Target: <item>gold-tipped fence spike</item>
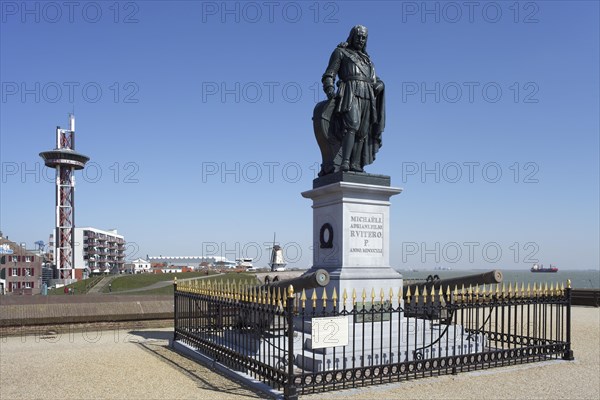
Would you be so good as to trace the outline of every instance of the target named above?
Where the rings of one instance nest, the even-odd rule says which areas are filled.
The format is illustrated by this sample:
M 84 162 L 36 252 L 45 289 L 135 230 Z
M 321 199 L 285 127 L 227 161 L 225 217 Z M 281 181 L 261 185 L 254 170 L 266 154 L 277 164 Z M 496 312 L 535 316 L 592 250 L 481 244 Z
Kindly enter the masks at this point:
M 343 299 L 343 304 L 344 308 L 346 307 L 346 303 L 348 298 L 347 291 L 347 290 L 345 287 L 343 293 L 342 297 Z
M 524 297 L 525 290 L 525 286 L 523 281 L 522 280 L 520 291 L 520 296 L 518 297 Z
M 441 285 L 440 284 L 438 295 L 439 299 L 441 300 L 443 296 L 443 290 Z
M 512 282 L 509 282 L 508 289 L 508 298 L 511 298 L 512 296 Z
M 313 289 L 312 295 L 311 297 L 313 310 L 314 309 L 316 308 L 316 303 L 318 298 L 317 297 L 316 289 Z
M 327 292 L 326 288 L 323 289 L 322 300 L 323 308 L 325 309 L 327 306 L 327 301 L 328 299 Z
M 376 295 L 374 287 L 373 287 L 371 291 L 371 295 L 372 303 L 374 303 L 374 302 Z
M 531 296 L 531 287 L 529 282 L 528 282 L 526 290 L 526 296 L 529 297 Z
M 459 293 L 458 288 L 456 284 L 454 290 L 453 295 L 456 301 L 458 298 Z
M 332 296 L 332 300 L 336 305 L 338 298 L 337 292 L 335 287 L 334 286 Z
M 389 293 L 389 299 L 390 303 L 392 303 L 394 294 L 393 292 L 393 288 L 390 288 Z
M 363 304 L 364 304 L 367 297 L 366 290 L 367 289 L 363 288 L 362 295 Z
M 478 284 L 475 289 L 475 293 L 474 294 L 476 303 L 477 302 L 481 301 L 480 300 L 480 292 Z
M 411 289 L 409 285 L 408 288 L 406 292 L 406 296 L 410 301 L 411 293 Z
M 353 288 L 352 295 L 352 303 L 355 308 L 356 305 L 356 301 L 357 295 L 356 290 L 357 289 Z
M 566 287 L 567 289 L 571 289 L 571 280 L 569 279 L 567 279 L 567 283 Z
M 462 301 L 466 300 L 465 299 L 465 287 L 463 283 L 460 294 L 461 300 Z
M 425 300 L 427 296 L 427 289 L 424 285 L 422 295 Z
M 419 290 L 417 285 L 415 288 L 415 290 L 414 297 L 417 298 L 419 297 Z
M 544 296 L 547 296 L 548 294 L 548 282 L 545 282 L 544 289 Z
M 306 308 L 306 299 L 307 301 L 306 292 L 304 288 L 302 291 L 302 293 L 300 298 L 301 302 L 301 306 L 303 310 L 304 309 Z
M 446 296 L 449 298 L 451 294 L 450 285 L 448 285 L 446 289 Z
M 564 295 L 565 287 L 564 288 L 564 284 L 565 283 L 561 282 L 561 295 Z
M 539 296 L 538 295 L 537 283 L 535 281 L 533 284 L 533 296 L 535 297 Z
M 384 290 L 382 287 L 380 290 L 380 300 L 383 305 L 385 294 Z

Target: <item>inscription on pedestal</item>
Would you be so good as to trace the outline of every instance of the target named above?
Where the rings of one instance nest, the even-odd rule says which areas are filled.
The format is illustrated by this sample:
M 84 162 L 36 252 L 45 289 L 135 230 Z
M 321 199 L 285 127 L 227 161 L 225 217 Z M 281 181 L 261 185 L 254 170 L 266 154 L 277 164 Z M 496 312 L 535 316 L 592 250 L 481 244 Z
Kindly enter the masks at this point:
M 350 212 L 349 231 L 349 248 L 350 254 L 365 256 L 372 256 L 379 257 L 383 255 L 384 218 L 382 213 L 354 212 Z

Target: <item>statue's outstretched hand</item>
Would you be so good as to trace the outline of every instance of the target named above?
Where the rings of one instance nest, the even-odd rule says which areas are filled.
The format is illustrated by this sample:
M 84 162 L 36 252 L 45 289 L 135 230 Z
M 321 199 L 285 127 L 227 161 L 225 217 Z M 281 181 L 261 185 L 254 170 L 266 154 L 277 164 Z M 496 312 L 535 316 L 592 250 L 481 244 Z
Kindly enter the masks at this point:
M 335 89 L 332 87 L 328 87 L 325 91 L 326 95 L 329 101 L 335 97 Z

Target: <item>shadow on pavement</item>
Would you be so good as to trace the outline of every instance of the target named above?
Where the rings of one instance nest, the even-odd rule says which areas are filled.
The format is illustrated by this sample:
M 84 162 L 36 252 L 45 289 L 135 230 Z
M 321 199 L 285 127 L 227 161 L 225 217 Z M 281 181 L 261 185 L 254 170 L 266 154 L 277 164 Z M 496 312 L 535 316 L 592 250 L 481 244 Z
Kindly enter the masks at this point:
M 174 351 L 169 345 L 173 335 L 173 331 L 130 331 L 129 334 L 142 337 L 148 341 L 138 343 L 142 348 L 167 363 L 187 376 L 198 384 L 199 389 L 214 391 L 217 399 L 225 393 L 250 398 L 261 399 L 265 397 L 265 394 L 243 386 L 241 382 L 234 380 L 192 359 Z

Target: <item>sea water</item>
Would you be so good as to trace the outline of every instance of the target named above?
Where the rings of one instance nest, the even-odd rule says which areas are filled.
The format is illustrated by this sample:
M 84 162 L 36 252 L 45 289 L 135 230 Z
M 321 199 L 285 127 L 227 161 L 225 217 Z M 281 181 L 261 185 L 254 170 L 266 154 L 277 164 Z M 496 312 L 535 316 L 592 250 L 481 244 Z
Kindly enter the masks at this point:
M 570 279 L 572 288 L 600 288 L 600 270 L 579 270 L 561 269 L 555 273 L 533 273 L 528 270 L 522 270 L 506 269 L 496 268 L 503 273 L 503 281 L 505 284 L 518 282 L 520 288 L 521 283 L 527 284 L 540 283 L 562 283 L 566 285 L 567 280 Z M 440 279 L 452 278 L 467 275 L 476 274 L 480 274 L 491 270 L 476 269 L 448 270 L 421 269 L 413 271 L 398 269 L 405 279 L 426 279 L 429 275 L 433 276 L 438 275 Z

